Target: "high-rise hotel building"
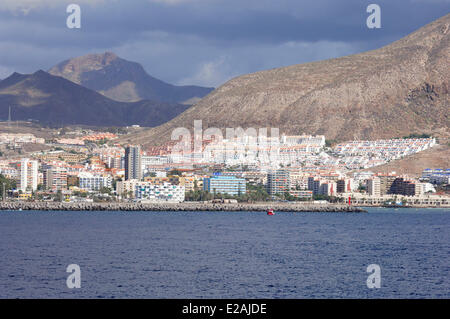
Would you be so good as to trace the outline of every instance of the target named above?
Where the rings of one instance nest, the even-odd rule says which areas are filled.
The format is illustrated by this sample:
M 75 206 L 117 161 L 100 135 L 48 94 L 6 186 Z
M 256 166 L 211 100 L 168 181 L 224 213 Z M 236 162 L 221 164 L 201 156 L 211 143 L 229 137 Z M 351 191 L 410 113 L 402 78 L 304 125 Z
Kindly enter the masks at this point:
M 30 191 L 36 191 L 38 184 L 38 161 L 27 159 L 29 158 L 24 158 L 20 160 L 19 169 L 19 185 L 18 189 L 23 192 Z

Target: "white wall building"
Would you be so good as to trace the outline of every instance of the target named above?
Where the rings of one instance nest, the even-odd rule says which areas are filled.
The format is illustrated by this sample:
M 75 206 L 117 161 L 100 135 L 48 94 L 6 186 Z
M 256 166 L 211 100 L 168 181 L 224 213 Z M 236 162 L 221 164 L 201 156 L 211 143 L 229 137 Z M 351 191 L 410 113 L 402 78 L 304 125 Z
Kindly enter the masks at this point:
M 90 173 L 84 173 L 84 172 L 79 174 L 79 187 L 82 189 L 90 191 L 97 191 L 105 187 L 107 188 L 111 188 L 112 186 L 112 177 L 109 175 L 97 175 Z
M 141 183 L 135 186 L 135 197 L 140 200 L 150 201 L 155 202 L 183 202 L 185 199 L 185 187 L 178 185 L 173 185 L 169 183 L 157 184 L 153 184 L 149 182 Z
M 18 189 L 24 192 L 29 191 L 27 190 L 35 191 L 37 190 L 38 182 L 38 162 L 34 160 L 29 160 L 28 158 L 24 158 L 20 160 L 19 179 L 19 184 Z

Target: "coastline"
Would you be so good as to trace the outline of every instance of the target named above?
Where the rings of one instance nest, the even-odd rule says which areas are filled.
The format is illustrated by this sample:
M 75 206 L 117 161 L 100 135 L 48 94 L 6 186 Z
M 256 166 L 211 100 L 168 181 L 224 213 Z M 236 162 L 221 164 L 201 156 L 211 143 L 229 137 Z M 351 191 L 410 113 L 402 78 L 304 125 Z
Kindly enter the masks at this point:
M 170 203 L 76 203 L 54 202 L 0 202 L 0 210 L 20 210 L 65 211 L 229 211 L 227 212 L 250 211 L 265 212 L 271 208 L 276 212 L 294 212 L 355 213 L 367 213 L 365 209 L 353 206 L 338 204 L 315 204 L 275 202 L 259 203 L 216 203 L 194 202 Z
M 418 209 L 422 208 L 433 209 L 450 209 L 450 206 L 446 205 L 422 205 L 418 204 L 412 205 L 407 205 L 403 206 L 399 205 L 374 205 L 362 204 L 358 204 L 358 207 L 365 208 L 384 208 L 403 209 Z

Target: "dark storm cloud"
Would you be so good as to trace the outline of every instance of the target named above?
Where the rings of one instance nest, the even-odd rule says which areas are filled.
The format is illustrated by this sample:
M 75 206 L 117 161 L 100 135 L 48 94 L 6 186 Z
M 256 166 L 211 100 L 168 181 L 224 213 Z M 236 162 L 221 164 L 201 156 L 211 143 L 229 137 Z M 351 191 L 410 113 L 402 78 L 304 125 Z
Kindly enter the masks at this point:
M 105 1 L 92 5 L 80 3 L 82 10 L 82 30 L 70 30 L 65 27 L 66 14 L 65 9 L 69 2 L 44 0 L 42 5 L 30 10 L 26 15 L 8 10 L 0 11 L 0 72 L 6 73 L 11 68 L 27 72 L 40 68 L 47 68 L 64 59 L 86 53 L 114 50 L 125 58 L 137 60 L 153 75 L 172 82 L 192 81 L 204 85 L 217 85 L 232 76 L 267 68 L 328 58 L 380 47 L 409 33 L 449 12 L 450 5 L 448 0 L 424 0 L 372 1 L 350 0 L 345 1 L 327 0 L 304 1 L 284 0 L 163 0 Z M 382 7 L 382 29 L 369 31 L 365 23 L 367 17 L 366 8 L 373 1 Z

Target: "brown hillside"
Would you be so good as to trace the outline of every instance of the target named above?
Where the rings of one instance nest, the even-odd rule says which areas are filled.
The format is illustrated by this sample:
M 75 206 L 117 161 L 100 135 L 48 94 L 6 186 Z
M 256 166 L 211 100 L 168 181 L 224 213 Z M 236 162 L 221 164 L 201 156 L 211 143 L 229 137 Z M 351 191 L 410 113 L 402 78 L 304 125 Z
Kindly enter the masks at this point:
M 203 120 L 203 127 L 279 127 L 281 132 L 294 133 L 326 134 L 327 139 L 345 140 L 385 138 L 403 136 L 413 132 L 428 133 L 439 131 L 449 132 L 450 122 L 449 80 L 450 76 L 450 13 L 402 39 L 380 49 L 359 54 L 335 59 L 274 69 L 241 76 L 231 80 L 208 95 L 194 106 L 167 123 L 134 136 L 131 140 L 147 144 L 154 144 L 169 140 L 173 129 L 177 127 L 192 128 L 194 119 Z

